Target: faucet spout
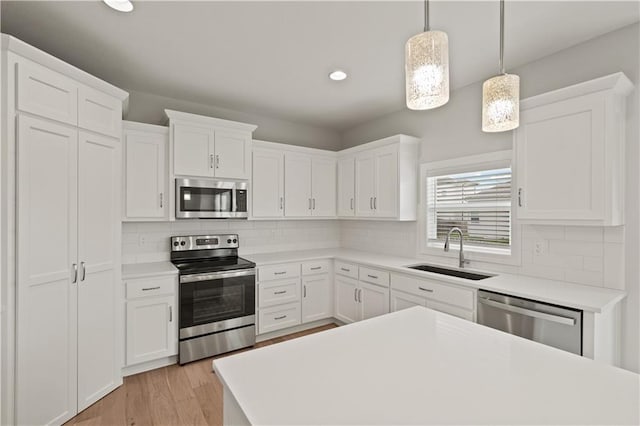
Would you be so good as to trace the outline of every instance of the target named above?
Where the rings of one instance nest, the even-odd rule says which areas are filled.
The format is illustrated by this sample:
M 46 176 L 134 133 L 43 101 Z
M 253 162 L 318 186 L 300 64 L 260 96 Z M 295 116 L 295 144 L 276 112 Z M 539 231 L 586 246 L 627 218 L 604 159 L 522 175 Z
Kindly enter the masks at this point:
M 459 234 L 460 238 L 459 266 L 460 268 L 464 268 L 465 263 L 466 264 L 470 262 L 465 259 L 464 255 L 463 246 L 463 234 L 462 230 L 458 227 L 452 227 L 449 231 L 446 237 L 444 247 L 444 251 L 447 252 L 449 251 L 450 243 L 450 237 L 453 232 L 457 232 Z

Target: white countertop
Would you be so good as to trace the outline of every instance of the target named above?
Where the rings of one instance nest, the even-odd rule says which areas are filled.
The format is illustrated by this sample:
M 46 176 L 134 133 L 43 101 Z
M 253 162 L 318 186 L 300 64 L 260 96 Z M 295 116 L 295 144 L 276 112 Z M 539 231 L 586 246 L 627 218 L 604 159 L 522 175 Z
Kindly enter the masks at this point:
M 277 425 L 350 424 L 639 424 L 640 379 L 637 374 L 421 307 L 415 307 L 357 323 L 223 358 L 213 361 L 214 370 L 231 393 L 251 424 Z
M 171 262 L 167 261 L 162 262 L 143 263 L 133 264 L 122 264 L 122 280 L 131 279 L 144 278 L 149 277 L 171 275 L 177 275 L 178 271 Z
M 348 249 L 331 248 L 325 249 L 268 253 L 243 256 L 260 266 L 272 264 L 291 262 L 300 262 L 308 260 L 324 258 L 333 258 L 369 266 L 376 267 L 430 279 L 434 279 L 472 288 L 478 288 L 541 301 L 598 313 L 617 303 L 625 297 L 626 293 L 622 291 L 526 276 L 500 273 L 493 277 L 478 281 L 474 281 L 455 277 L 409 269 L 407 266 L 419 263 L 431 263 L 415 258 L 405 258 Z M 490 274 L 496 274 L 489 271 L 478 271 Z M 477 271 L 472 269 L 464 269 L 472 272 Z

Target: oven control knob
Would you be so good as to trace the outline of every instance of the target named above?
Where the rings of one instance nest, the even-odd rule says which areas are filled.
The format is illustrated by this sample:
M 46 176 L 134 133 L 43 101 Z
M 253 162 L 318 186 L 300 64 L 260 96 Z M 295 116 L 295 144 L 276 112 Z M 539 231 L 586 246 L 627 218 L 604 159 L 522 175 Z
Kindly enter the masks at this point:
M 186 242 L 185 241 L 181 241 L 180 244 L 181 246 L 185 246 Z
M 227 243 L 229 244 L 233 241 L 231 239 L 227 239 Z
M 174 241 L 173 244 L 174 247 L 176 247 L 180 244 L 179 243 L 178 241 Z
M 237 239 L 233 239 L 233 243 L 237 243 Z

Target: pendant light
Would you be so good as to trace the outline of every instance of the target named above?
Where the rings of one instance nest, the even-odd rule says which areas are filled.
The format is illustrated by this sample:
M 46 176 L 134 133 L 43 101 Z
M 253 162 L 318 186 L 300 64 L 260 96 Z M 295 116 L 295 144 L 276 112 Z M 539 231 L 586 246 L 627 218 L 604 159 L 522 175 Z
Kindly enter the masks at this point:
M 500 75 L 490 78 L 483 83 L 482 129 L 485 132 L 500 132 L 516 129 L 519 125 L 519 86 L 520 80 L 518 75 L 505 73 L 504 60 L 504 0 L 500 0 L 500 57 L 499 61 Z
M 440 31 L 431 31 L 429 23 L 429 0 L 424 0 L 424 32 L 411 37 L 405 45 L 406 102 L 408 108 L 414 110 L 426 110 L 436 108 L 447 103 L 449 99 L 449 73 L 448 40 L 447 33 Z

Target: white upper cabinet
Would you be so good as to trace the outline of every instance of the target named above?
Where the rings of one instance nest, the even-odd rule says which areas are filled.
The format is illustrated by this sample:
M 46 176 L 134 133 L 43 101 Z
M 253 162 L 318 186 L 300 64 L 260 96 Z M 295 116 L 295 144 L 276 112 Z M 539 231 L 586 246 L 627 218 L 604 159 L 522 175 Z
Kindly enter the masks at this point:
M 124 166 L 125 191 L 124 196 L 124 221 L 142 221 L 167 220 L 169 200 L 168 191 L 167 157 L 169 140 L 169 132 L 167 127 L 130 122 L 123 122 Z
M 622 72 L 597 79 L 526 99 L 521 104 L 520 127 L 514 132 L 514 148 L 516 155 L 517 197 L 518 201 L 517 216 L 519 222 L 567 225 L 572 224 L 607 226 L 624 225 L 624 175 L 625 97 L 634 87 Z
M 336 165 L 335 154 L 331 152 L 260 141 L 254 141 L 253 148 L 252 179 L 252 218 L 270 218 L 287 217 L 304 218 L 311 217 L 334 218 L 336 214 Z
M 419 149 L 419 140 L 405 135 L 397 135 L 385 139 L 345 150 L 339 153 L 338 172 L 338 213 L 340 217 L 348 218 L 353 217 L 398 220 L 415 220 L 417 216 L 417 190 L 418 184 L 417 161 Z
M 80 86 L 78 93 L 78 126 L 82 128 L 110 136 L 120 138 L 122 116 L 122 102 L 115 98 L 99 91 L 85 86 Z
M 263 218 L 276 218 L 284 216 L 284 153 L 278 150 L 257 148 L 255 146 L 252 151 L 252 216 Z
M 173 157 L 173 176 L 188 176 L 239 179 L 248 179 L 250 175 L 252 133 L 257 126 L 170 110 L 164 110 L 170 121 L 170 135 Z
M 355 158 L 351 157 L 339 159 L 337 163 L 337 180 L 338 184 L 337 195 L 337 214 L 339 217 L 355 215 Z

